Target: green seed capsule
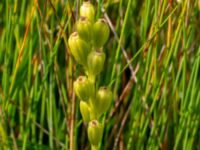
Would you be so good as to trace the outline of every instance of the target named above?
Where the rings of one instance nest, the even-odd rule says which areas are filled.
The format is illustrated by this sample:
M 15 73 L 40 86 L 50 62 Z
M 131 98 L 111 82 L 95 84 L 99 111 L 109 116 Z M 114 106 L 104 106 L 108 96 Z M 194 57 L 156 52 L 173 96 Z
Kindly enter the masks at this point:
M 80 16 L 87 17 L 93 24 L 94 20 L 95 14 L 94 6 L 88 1 L 89 2 L 83 2 L 82 6 L 80 8 Z
M 83 76 L 79 76 L 79 77 L 74 83 L 74 89 L 76 94 L 80 100 L 84 100 L 82 101 L 88 102 L 91 96 L 92 97 L 94 94 L 94 85 L 86 78 L 88 77 Z
M 88 42 L 89 41 L 91 41 L 92 37 L 92 31 L 91 33 L 92 26 L 91 22 L 87 19 L 89 18 L 83 17 L 79 17 L 81 18 L 77 21 L 76 25 L 76 29 L 80 37 L 84 40 Z
M 109 27 L 105 20 L 106 19 L 99 19 L 93 26 L 93 43 L 94 47 L 99 48 L 103 46 L 107 41 L 109 37 L 110 31 Z
M 87 57 L 91 50 L 90 46 L 85 41 L 81 39 L 77 32 L 75 32 L 71 34 L 68 41 L 71 52 L 75 59 L 78 63 L 86 66 L 87 64 Z
M 112 101 L 112 94 L 111 90 L 110 90 L 106 87 L 101 87 L 98 91 L 96 95 L 96 100 L 94 101 L 92 101 L 94 109 L 96 112 L 96 113 L 98 116 L 99 117 L 105 112 L 108 110 Z
M 96 120 L 92 120 L 89 124 L 87 132 L 88 132 L 88 138 L 91 144 L 97 146 L 101 140 L 103 135 L 103 126 Z
M 87 60 L 88 64 L 87 63 L 88 67 L 88 72 L 91 74 L 95 76 L 99 74 L 102 70 L 104 65 L 105 59 L 105 53 L 100 51 L 92 51 L 88 56 Z
M 84 101 L 80 101 L 80 110 L 82 117 L 85 122 L 89 122 L 90 120 L 90 109 L 89 105 L 85 102 Z

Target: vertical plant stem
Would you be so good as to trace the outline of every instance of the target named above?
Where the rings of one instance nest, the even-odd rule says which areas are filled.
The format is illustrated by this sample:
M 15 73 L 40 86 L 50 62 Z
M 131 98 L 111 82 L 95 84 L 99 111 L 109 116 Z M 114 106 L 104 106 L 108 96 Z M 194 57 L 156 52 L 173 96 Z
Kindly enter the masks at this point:
M 131 0 L 128 1 L 127 9 L 125 15 L 124 21 L 121 32 L 119 42 L 116 53 L 115 60 L 114 64 L 112 69 L 111 80 L 113 80 L 115 75 L 116 70 L 116 66 L 119 56 L 120 50 L 120 46 L 122 43 L 122 41 L 124 37 L 124 35 L 126 24 L 128 20 L 129 13 L 131 6 L 130 8 L 131 4 Z
M 92 145 L 91 146 L 91 150 L 98 150 L 98 146 Z
M 75 95 L 74 91 L 72 95 L 71 108 L 71 113 L 70 128 L 70 150 L 74 150 L 74 127 L 75 117 L 74 119 L 75 115 Z

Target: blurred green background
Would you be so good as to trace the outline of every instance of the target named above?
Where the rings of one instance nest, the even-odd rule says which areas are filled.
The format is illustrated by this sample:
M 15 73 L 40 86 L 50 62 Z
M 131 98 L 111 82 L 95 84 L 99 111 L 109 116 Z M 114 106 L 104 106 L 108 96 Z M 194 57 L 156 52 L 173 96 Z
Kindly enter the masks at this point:
M 110 87 L 114 94 L 112 105 L 109 111 L 102 117 L 102 121 L 105 125 L 104 134 L 99 149 L 106 150 L 134 150 L 150 149 L 157 150 L 196 150 L 200 149 L 200 40 L 200 0 L 194 0 L 96 0 L 90 0 L 96 9 L 96 19 L 103 17 L 108 21 L 111 30 L 109 40 L 103 48 L 106 54 L 106 61 L 104 69 L 98 79 L 97 85 L 106 85 Z M 79 109 L 79 102 L 73 91 L 73 82 L 80 75 L 84 74 L 82 67 L 76 63 L 70 53 L 68 46 L 68 37 L 74 31 L 75 23 L 79 16 L 79 9 L 83 0 L 0 0 L 0 149 L 28 150 L 33 149 L 68 149 L 87 150 L 91 148 L 87 138 L 86 125 L 82 120 Z

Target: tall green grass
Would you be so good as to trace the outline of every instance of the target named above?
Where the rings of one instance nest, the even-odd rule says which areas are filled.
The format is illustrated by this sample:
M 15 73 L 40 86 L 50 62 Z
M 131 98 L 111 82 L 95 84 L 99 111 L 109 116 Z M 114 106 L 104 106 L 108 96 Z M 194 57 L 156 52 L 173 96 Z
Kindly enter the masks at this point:
M 200 0 L 183 0 L 179 3 L 171 0 L 143 0 L 139 1 L 129 0 L 90 0 L 96 7 L 97 18 L 104 17 L 109 24 L 111 31 L 109 40 L 104 47 L 106 54 L 106 61 L 103 72 L 99 77 L 97 85 L 106 85 L 110 86 L 114 94 L 112 105 L 108 113 L 103 116 L 102 120 L 105 124 L 104 136 L 99 149 L 123 149 L 130 150 L 153 149 L 196 150 L 200 149 L 200 41 Z M 54 0 L 33 1 L 19 0 L 0 0 L 0 149 L 24 149 L 90 149 L 86 131 L 86 125 L 82 120 L 78 106 L 79 102 L 73 91 L 73 81 L 84 72 L 76 63 L 70 54 L 67 39 L 74 29 L 75 20 L 79 17 L 78 9 L 83 1 Z

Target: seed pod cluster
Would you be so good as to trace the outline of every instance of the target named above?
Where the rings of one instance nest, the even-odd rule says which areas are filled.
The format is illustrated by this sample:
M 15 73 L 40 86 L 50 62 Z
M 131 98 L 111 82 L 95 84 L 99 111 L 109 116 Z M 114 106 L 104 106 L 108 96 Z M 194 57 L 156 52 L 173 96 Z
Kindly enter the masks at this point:
M 75 25 L 76 31 L 70 35 L 68 40 L 70 51 L 72 55 L 78 64 L 82 65 L 85 70 L 86 76 L 79 76 L 77 80 L 74 83 L 74 88 L 76 96 L 80 99 L 80 111 L 84 122 L 88 123 L 88 138 L 92 146 L 97 146 L 101 140 L 103 133 L 103 126 L 100 122 L 100 118 L 109 108 L 111 104 L 112 98 L 112 94 L 111 90 L 106 87 L 101 87 L 99 88 L 95 86 L 96 80 L 96 76 L 100 74 L 103 69 L 106 57 L 103 51 L 103 46 L 107 41 L 109 37 L 110 31 L 109 27 L 106 21 L 102 19 L 95 20 L 95 10 L 93 5 L 89 2 L 84 2 L 80 8 L 80 16 Z

